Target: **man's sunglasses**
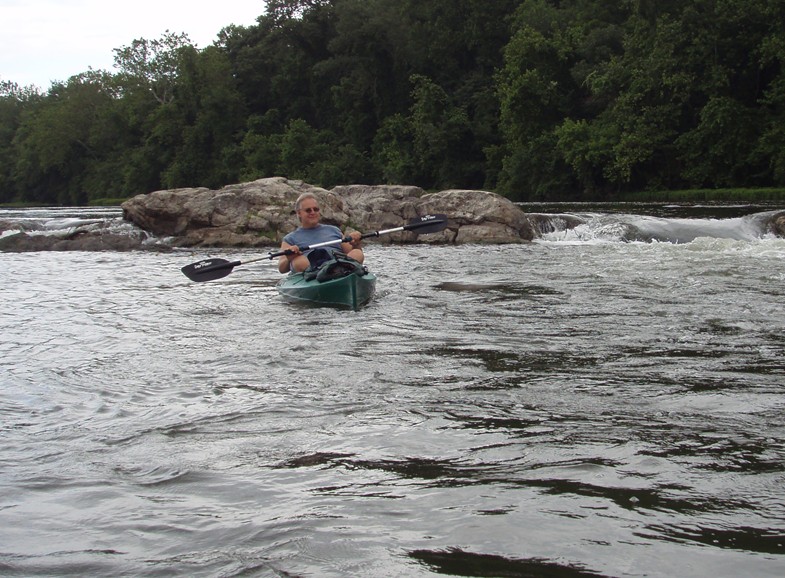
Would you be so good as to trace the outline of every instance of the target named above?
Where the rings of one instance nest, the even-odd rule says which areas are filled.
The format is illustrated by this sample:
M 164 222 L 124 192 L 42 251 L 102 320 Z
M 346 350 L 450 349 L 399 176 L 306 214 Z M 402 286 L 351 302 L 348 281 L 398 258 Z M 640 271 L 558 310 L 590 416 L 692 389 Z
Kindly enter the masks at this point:
M 312 208 L 306 208 L 300 209 L 303 211 L 309 214 L 312 213 L 318 213 L 320 212 L 320 208 L 319 207 L 316 207 Z

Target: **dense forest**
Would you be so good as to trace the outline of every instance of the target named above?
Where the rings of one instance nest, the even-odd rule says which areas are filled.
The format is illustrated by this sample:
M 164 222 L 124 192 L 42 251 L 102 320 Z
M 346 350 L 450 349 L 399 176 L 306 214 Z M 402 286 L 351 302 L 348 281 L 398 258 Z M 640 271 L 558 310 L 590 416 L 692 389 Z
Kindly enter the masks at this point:
M 269 0 L 254 26 L 222 28 L 213 44 L 200 50 L 185 35 L 166 31 L 160 39 L 139 39 L 114 51 L 115 71 L 89 70 L 43 90 L 0 79 L 0 202 L 82 204 L 102 198 L 119 198 L 163 188 L 211 187 L 280 174 L 326 187 L 351 183 L 408 183 L 428 189 L 467 188 L 494 190 L 516 200 L 606 200 L 630 191 L 731 187 L 784 187 L 785 179 L 785 1 L 766 0 Z

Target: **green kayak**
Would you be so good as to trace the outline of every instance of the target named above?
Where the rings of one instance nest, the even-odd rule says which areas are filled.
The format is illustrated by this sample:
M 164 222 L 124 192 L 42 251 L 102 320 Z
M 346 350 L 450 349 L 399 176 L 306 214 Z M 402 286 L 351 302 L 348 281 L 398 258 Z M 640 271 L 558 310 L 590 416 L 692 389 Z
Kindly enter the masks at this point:
M 352 261 L 353 266 L 346 266 L 345 262 L 339 267 L 328 268 L 302 273 L 291 273 L 277 284 L 277 289 L 284 299 L 289 302 L 306 303 L 316 305 L 338 307 L 346 307 L 356 310 L 369 302 L 374 295 L 376 282 L 376 277 L 360 264 Z

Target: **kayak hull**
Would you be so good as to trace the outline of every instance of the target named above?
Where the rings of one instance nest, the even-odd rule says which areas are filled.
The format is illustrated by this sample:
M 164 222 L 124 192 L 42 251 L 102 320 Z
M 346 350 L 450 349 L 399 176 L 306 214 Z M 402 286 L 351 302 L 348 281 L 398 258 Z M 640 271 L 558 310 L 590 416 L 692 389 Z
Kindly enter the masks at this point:
M 321 281 L 315 279 L 305 280 L 303 273 L 291 273 L 277 284 L 277 289 L 285 301 L 295 303 L 303 303 L 312 305 L 345 308 L 356 310 L 368 303 L 372 298 L 375 292 L 376 278 L 372 273 L 366 272 L 362 274 L 358 271 L 342 277 Z

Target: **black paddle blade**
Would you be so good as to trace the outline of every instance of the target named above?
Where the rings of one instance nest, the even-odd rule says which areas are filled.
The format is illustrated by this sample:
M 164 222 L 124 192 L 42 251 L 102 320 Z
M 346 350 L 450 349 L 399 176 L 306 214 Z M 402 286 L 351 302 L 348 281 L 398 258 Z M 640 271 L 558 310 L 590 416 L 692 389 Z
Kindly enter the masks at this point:
M 409 230 L 414 231 L 418 234 L 434 233 L 444 230 L 448 224 L 448 217 L 443 214 L 437 214 L 433 215 L 430 214 L 414 219 L 404 226 L 404 230 Z
M 241 263 L 238 261 L 231 262 L 220 258 L 214 258 L 205 260 L 185 266 L 180 270 L 191 280 L 197 282 L 203 282 L 222 278 L 230 274 L 233 268 Z

